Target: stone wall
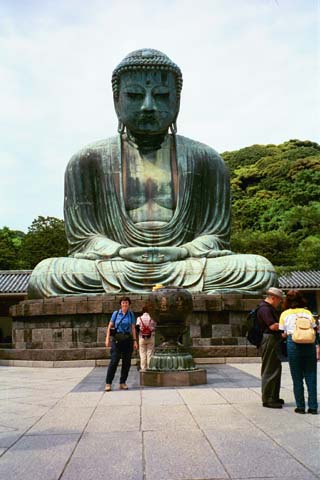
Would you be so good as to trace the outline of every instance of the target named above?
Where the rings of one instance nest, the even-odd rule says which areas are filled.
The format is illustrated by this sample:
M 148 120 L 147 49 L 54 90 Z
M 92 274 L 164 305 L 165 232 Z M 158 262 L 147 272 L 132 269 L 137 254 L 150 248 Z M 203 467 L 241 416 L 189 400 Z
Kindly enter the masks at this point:
M 97 295 L 95 296 L 59 297 L 42 300 L 32 300 L 24 301 L 11 308 L 11 313 L 13 320 L 13 343 L 16 350 L 50 351 L 55 350 L 65 351 L 72 350 L 68 356 L 87 358 L 94 355 L 98 358 L 106 358 L 110 354 L 104 346 L 106 327 L 113 311 L 119 308 L 119 300 L 122 295 Z M 255 307 L 259 301 L 256 297 L 250 297 L 242 295 L 211 295 L 195 294 L 193 298 L 193 312 L 184 341 L 190 345 L 192 353 L 197 357 L 220 356 L 237 356 L 256 355 L 256 349 L 246 345 L 244 334 L 244 324 L 248 311 Z M 148 295 L 136 295 L 130 294 L 134 314 L 140 314 L 143 304 L 148 300 Z M 60 356 L 57 351 L 54 356 Z

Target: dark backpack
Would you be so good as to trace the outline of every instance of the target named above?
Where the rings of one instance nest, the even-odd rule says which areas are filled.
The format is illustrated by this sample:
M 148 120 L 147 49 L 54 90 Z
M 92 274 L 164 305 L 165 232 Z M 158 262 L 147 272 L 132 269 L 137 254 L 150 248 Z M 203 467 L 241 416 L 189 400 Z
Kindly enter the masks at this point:
M 255 309 L 250 311 L 247 318 L 246 324 L 247 328 L 247 332 L 246 337 L 249 343 L 250 343 L 258 348 L 261 344 L 263 335 L 263 330 L 258 320 L 257 313 L 260 306 L 257 306 Z

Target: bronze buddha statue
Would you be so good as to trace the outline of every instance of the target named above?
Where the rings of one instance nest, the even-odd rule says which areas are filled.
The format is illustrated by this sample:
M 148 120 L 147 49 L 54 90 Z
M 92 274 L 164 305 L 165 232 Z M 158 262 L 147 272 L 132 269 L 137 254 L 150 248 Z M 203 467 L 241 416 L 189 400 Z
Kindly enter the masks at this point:
M 176 134 L 176 120 L 179 112 L 182 75 L 179 67 L 161 52 L 150 49 L 141 49 L 126 56 L 113 72 L 112 82 L 115 108 L 119 122 L 118 135 L 86 146 L 71 158 L 65 173 L 65 199 L 64 210 L 66 233 L 70 248 L 69 257 L 47 259 L 38 264 L 32 274 L 29 285 L 29 298 L 40 298 L 61 295 L 132 292 L 143 293 L 151 290 L 155 284 L 180 286 L 195 292 L 214 293 L 229 292 L 260 293 L 276 284 L 276 275 L 272 264 L 262 256 L 235 254 L 229 250 L 230 226 L 230 188 L 228 172 L 222 159 L 211 147 Z

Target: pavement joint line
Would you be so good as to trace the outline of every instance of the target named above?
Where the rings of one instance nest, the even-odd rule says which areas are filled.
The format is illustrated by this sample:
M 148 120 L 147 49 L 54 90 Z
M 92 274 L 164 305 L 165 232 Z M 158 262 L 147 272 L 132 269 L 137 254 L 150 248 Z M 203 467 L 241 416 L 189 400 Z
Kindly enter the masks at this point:
M 77 441 L 69 457 L 65 463 L 61 473 L 58 477 L 57 480 L 61 480 L 72 458 L 74 453 L 80 442 L 83 436 L 90 421 L 97 409 L 105 393 L 101 391 L 101 395 L 100 398 L 92 412 L 89 418 L 83 428 L 82 432 L 81 432 Z M 92 369 L 85 378 L 91 373 L 94 368 L 94 366 Z M 70 393 L 69 391 L 66 395 Z
M 7 447 L 5 451 L 0 454 L 0 458 L 10 449 L 14 446 L 16 445 L 16 444 L 23 436 L 28 435 L 28 431 L 34 427 L 48 412 L 49 410 L 55 406 L 55 404 L 49 408 L 49 409 L 28 428 L 22 432 L 20 436 L 8 447 Z M 32 418 L 31 416 L 30 418 Z M 17 431 L 19 431 L 18 429 Z
M 247 415 L 240 410 L 235 404 L 234 406 L 235 410 L 236 410 L 246 418 L 249 422 L 250 423 L 259 430 L 270 439 L 273 443 L 277 445 L 277 447 L 284 451 L 292 458 L 298 463 L 305 468 L 311 473 L 317 477 L 318 473 L 314 471 L 309 467 L 297 458 L 288 450 L 269 434 L 261 427 L 255 422 Z M 285 411 L 283 412 L 287 415 L 290 413 Z
M 218 461 L 228 476 L 229 479 L 231 480 L 232 478 L 226 467 L 223 463 L 218 454 L 209 440 L 206 434 L 197 421 L 193 414 L 188 405 L 181 394 L 179 390 L 178 393 L 181 396 L 182 400 L 190 414 L 193 419 L 199 430 L 202 434 L 207 442 L 209 447 L 213 452 L 215 454 Z
M 66 434 L 64 433 L 55 433 L 49 432 L 51 433 L 43 432 L 38 432 L 36 433 L 26 433 L 25 436 L 28 437 L 33 437 L 50 436 L 62 436 Z M 79 435 L 79 432 L 68 432 L 67 435 L 74 436 Z
M 142 437 L 142 476 L 143 480 L 146 480 L 146 464 L 145 447 L 145 432 L 147 432 L 141 429 Z M 142 409 L 142 406 L 141 407 Z
M 0 454 L 0 458 L 10 449 L 25 435 L 32 426 L 27 429 L 23 431 L 22 429 L 21 432 L 22 432 L 21 434 L 17 439 L 16 441 L 12 443 L 9 447 L 3 447 L 6 449 L 1 453 Z M 19 431 L 18 428 L 17 431 Z
M 20 405 L 25 405 L 34 406 L 34 403 L 30 402 L 14 402 Z M 40 407 L 47 408 L 48 406 L 49 405 L 37 404 Z M 58 401 L 61 399 L 57 399 Z
M 0 458 L 9 450 L 14 446 L 15 446 L 20 439 L 24 436 L 33 436 L 27 433 L 48 413 L 51 410 L 70 392 L 66 392 L 64 396 L 62 398 L 58 398 L 56 402 L 50 406 L 46 412 L 37 419 L 30 427 L 23 431 L 21 435 L 7 448 L 1 453 L 0 454 Z
M 18 429 L 13 427 L 11 427 L 8 425 L 0 424 L 0 427 L 6 428 L 10 429 L 7 431 L 13 431 L 11 432 L 18 431 Z
M 146 480 L 146 466 L 145 447 L 145 438 L 144 431 L 142 428 L 142 416 L 143 392 L 143 388 L 140 388 L 140 409 L 139 428 L 140 433 L 141 431 L 142 447 L 142 470 L 143 480 Z
M 314 478 L 320 478 L 316 465 L 318 460 L 314 459 L 309 462 L 308 458 L 303 456 L 299 449 L 299 444 L 293 443 L 286 443 L 285 436 L 279 435 L 281 428 L 277 430 L 269 429 L 268 424 L 260 420 L 260 411 L 266 410 L 261 406 L 260 390 L 250 379 L 250 377 L 260 381 L 260 377 L 256 368 L 250 368 L 241 370 L 241 365 L 239 365 L 239 377 L 234 372 L 238 370 L 238 365 L 231 365 L 232 369 L 221 369 L 221 375 L 230 380 L 223 386 L 215 382 L 217 372 L 216 367 L 210 371 L 214 374 L 210 380 L 208 379 L 210 383 L 199 389 L 200 398 L 212 391 L 219 395 L 221 399 L 224 399 L 226 394 L 230 400 L 226 399 L 224 403 L 214 404 L 215 406 L 222 405 L 226 405 L 228 409 L 235 412 L 247 422 L 248 427 L 253 426 L 256 431 L 256 435 L 264 441 L 270 442 L 270 450 L 277 452 L 280 446 L 282 454 L 286 454 L 288 463 L 296 462 L 296 467 L 305 469 L 305 474 L 310 474 Z M 19 438 L 9 447 L 0 448 L 0 453 L 1 461 L 3 455 L 8 452 L 10 448 L 20 441 L 24 435 L 40 438 L 47 435 L 56 437 L 63 435 L 63 432 L 59 433 L 46 433 L 42 432 L 28 433 L 42 418 L 57 407 L 69 394 L 76 395 L 77 398 L 81 397 L 81 393 L 88 391 L 89 392 L 93 391 L 92 386 L 97 394 L 96 399 L 96 406 L 90 401 L 92 412 L 86 424 L 76 432 L 69 434 L 73 437 L 74 449 L 71 444 L 72 452 L 68 456 L 68 461 L 59 467 L 59 471 L 63 469 L 62 473 L 57 472 L 56 480 L 62 480 L 67 473 L 67 477 L 69 473 L 70 461 L 72 466 L 76 449 L 79 448 L 79 443 L 84 441 L 84 434 L 88 432 L 87 426 L 97 412 L 96 411 L 107 394 L 104 394 L 101 382 L 98 382 L 100 375 L 102 379 L 102 372 L 99 372 L 94 378 L 95 382 L 87 382 L 86 386 L 88 390 L 76 390 L 76 386 L 80 384 L 84 379 L 88 380 L 88 377 L 95 371 L 99 371 L 98 367 L 90 367 L 90 373 L 84 372 L 84 376 L 70 375 L 67 374 L 66 391 L 61 384 L 60 398 L 52 398 L 50 392 L 55 393 L 55 384 L 48 376 L 48 385 L 46 397 L 55 402 L 51 405 L 43 405 L 46 410 L 44 414 L 29 428 L 24 431 L 18 428 L 14 430 L 18 432 Z M 208 454 L 215 455 L 216 459 L 226 476 L 223 480 L 232 478 L 232 480 L 244 480 L 243 476 L 240 478 L 235 471 L 235 476 L 230 477 L 229 473 L 215 450 L 217 446 L 213 438 L 211 443 L 208 439 L 210 437 L 208 432 L 208 438 L 205 432 L 208 427 L 206 422 L 202 423 L 201 418 L 197 416 L 196 410 L 193 410 L 192 405 L 196 403 L 201 405 L 196 394 L 197 388 L 191 387 L 193 391 L 191 396 L 187 393 L 184 394 L 184 390 L 189 390 L 190 386 L 186 387 L 172 387 L 168 389 L 172 392 L 178 390 L 178 396 L 185 407 L 190 414 L 192 419 L 195 423 L 193 429 L 194 432 L 198 431 L 203 437 L 204 445 L 209 444 Z M 135 399 L 136 403 L 140 397 L 140 406 L 139 404 L 140 416 L 139 429 L 141 433 L 142 465 L 141 480 L 149 480 L 148 472 L 147 468 L 148 464 L 147 449 L 148 445 L 146 444 L 147 436 L 146 431 L 156 432 L 158 428 L 142 430 L 143 426 L 143 392 L 155 390 L 153 387 L 144 388 L 138 385 L 135 375 L 132 375 L 133 387 L 129 389 L 133 391 L 139 391 L 139 395 Z M 300 426 L 307 438 L 309 434 L 316 439 L 318 431 L 320 427 L 312 422 L 312 415 L 298 416 L 293 413 L 294 405 L 294 401 L 285 403 L 287 407 L 280 412 L 281 418 L 285 423 L 287 419 Z M 290 376 L 287 371 L 283 383 L 284 394 L 289 392 L 292 395 L 292 387 L 290 381 Z M 13 406 L 17 405 L 16 411 L 16 415 L 19 416 L 24 405 L 30 405 L 18 399 L 11 402 Z M 232 389 L 238 390 L 241 395 L 238 402 L 232 403 L 234 401 L 233 396 L 237 397 L 236 392 L 232 393 Z M 246 480 L 262 479 L 255 474 L 251 476 L 245 476 Z M 278 478 L 275 471 L 271 476 L 266 475 L 262 478 L 271 479 Z M 10 375 L 13 384 L 16 382 L 16 375 Z M 3 400 L 5 405 L 10 402 L 11 398 L 4 398 Z M 223 460 L 230 469 L 229 464 L 226 458 L 222 455 Z M 37 403 L 30 403 L 37 412 Z M 252 417 L 250 405 L 255 406 L 253 409 L 254 417 Z M 41 393 L 41 389 L 34 389 L 37 394 Z M 208 405 L 212 405 L 210 398 L 207 398 Z M 218 477 L 213 476 L 210 480 L 218 480 Z M 303 474 L 296 479 L 305 478 Z M 247 386 L 245 384 L 245 379 L 249 380 Z M 3 415 L 8 411 L 4 408 Z M 30 408 L 26 408 L 27 412 L 31 411 Z M 33 417 L 29 415 L 28 419 L 31 420 Z M 286 480 L 289 480 L 289 476 L 285 476 Z M 242 393 L 247 395 L 243 398 Z M 36 377 L 31 375 L 31 379 Z M 193 392 L 197 397 L 193 397 Z M 24 425 L 20 421 L 19 425 Z M 255 393 L 254 397 L 251 392 Z M 198 418 L 199 423 L 195 420 Z M 222 388 L 222 392 L 218 391 Z M 267 429 L 268 433 L 263 429 Z M 230 397 L 227 392 L 230 392 Z M 42 443 L 42 440 L 37 441 Z
M 279 447 L 287 453 L 292 458 L 305 468 L 312 474 L 317 475 L 317 473 L 312 470 L 298 459 L 289 451 L 275 440 L 256 423 L 252 419 L 246 415 L 238 408 L 237 408 L 236 404 L 230 402 L 223 394 L 224 393 L 217 392 L 226 400 L 228 404 L 232 406 L 235 410 L 247 419 L 252 425 L 258 429 Z M 231 476 L 215 451 L 213 447 L 212 448 L 229 477 L 231 480 Z M 258 393 L 255 391 L 248 387 L 243 387 L 244 389 L 253 391 L 258 397 Z M 187 405 L 186 405 L 191 415 L 196 423 L 198 423 L 194 417 L 193 417 L 192 413 Z M 209 443 L 211 445 L 204 431 L 199 427 L 205 437 Z M 225 372 L 226 377 L 230 378 L 232 377 Z M 258 478 L 257 476 L 252 478 Z M 259 378 L 258 376 L 254 378 Z M 185 400 L 182 398 L 183 402 Z M 212 387 L 214 391 L 215 389 Z M 269 477 L 272 478 L 274 477 Z
M 90 370 L 85 377 L 81 378 L 80 380 L 71 391 L 72 392 L 74 392 L 74 389 L 80 384 L 78 383 L 82 383 L 85 382 L 88 376 L 93 372 L 96 367 L 92 366 L 94 367 L 86 367 L 91 369 Z M 70 393 L 69 391 L 68 393 Z

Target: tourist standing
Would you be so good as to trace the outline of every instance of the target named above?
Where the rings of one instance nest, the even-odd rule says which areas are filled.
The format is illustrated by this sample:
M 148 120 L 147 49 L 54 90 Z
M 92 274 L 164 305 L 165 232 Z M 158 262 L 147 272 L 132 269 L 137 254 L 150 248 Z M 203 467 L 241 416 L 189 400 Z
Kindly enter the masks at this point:
M 257 312 L 257 317 L 263 332 L 263 336 L 261 346 L 262 359 L 261 372 L 262 402 L 264 407 L 271 408 L 281 408 L 284 403 L 283 399 L 280 399 L 281 374 L 282 370 L 281 359 L 281 350 L 280 346 L 282 338 L 282 334 L 278 331 L 279 327 L 279 313 L 277 309 L 281 303 L 283 294 L 281 290 L 272 286 L 267 292 L 265 300 L 262 301 Z
M 120 389 L 127 390 L 128 388 L 126 383 L 130 368 L 133 350 L 138 348 L 137 344 L 134 314 L 129 309 L 131 302 L 130 297 L 122 297 L 120 301 L 120 309 L 113 312 L 112 316 L 107 328 L 105 345 L 109 347 L 111 341 L 111 359 L 107 370 L 105 391 L 111 391 L 111 387 L 119 361 L 122 359 L 122 363 L 120 377 Z M 116 328 L 116 333 L 112 330 Z
M 316 353 L 317 361 L 319 361 L 320 359 L 320 326 L 319 315 L 315 314 L 317 315 L 313 315 L 314 319 L 315 317 L 316 326 L 317 324 L 316 331 Z
M 137 318 L 137 329 L 139 332 L 139 347 L 140 363 L 140 367 L 141 371 L 145 371 L 149 366 L 151 357 L 154 351 L 155 341 L 155 330 L 156 324 L 148 312 L 148 307 L 146 304 L 142 309 L 142 315 Z
M 301 414 L 305 414 L 305 403 L 303 379 L 306 383 L 308 392 L 308 413 L 313 414 L 318 414 L 317 391 L 317 364 L 315 340 L 311 343 L 296 343 L 293 338 L 297 319 L 307 319 L 309 323 L 309 329 L 312 337 L 312 329 L 317 327 L 311 312 L 306 307 L 306 301 L 300 291 L 296 290 L 290 290 L 287 294 L 284 304 L 284 310 L 280 317 L 279 330 L 284 332 L 284 337 L 287 337 L 287 347 L 290 370 L 293 382 L 293 387 L 296 404 L 295 412 Z

